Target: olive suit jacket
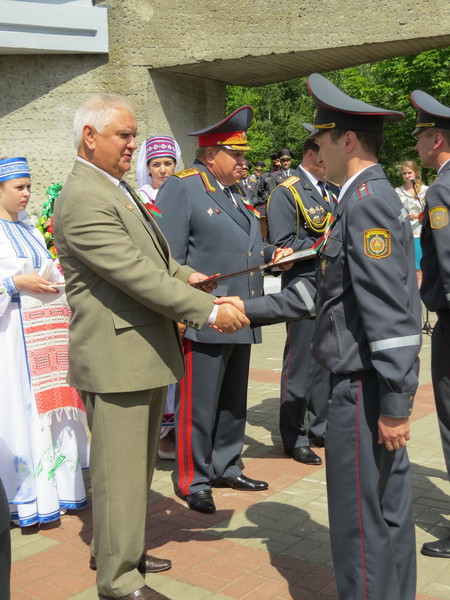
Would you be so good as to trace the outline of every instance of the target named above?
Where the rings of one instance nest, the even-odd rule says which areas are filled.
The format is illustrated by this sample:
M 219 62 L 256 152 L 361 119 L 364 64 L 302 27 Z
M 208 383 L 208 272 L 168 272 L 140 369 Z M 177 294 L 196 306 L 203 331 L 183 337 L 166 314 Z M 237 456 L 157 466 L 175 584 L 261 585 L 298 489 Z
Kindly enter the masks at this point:
M 68 384 L 82 390 L 99 393 L 130 392 L 161 387 L 179 380 L 183 374 L 183 362 L 176 322 L 181 322 L 198 330 L 204 325 L 213 307 L 213 297 L 185 284 L 194 269 L 180 265 L 171 257 L 168 245 L 154 220 L 144 208 L 140 208 L 103 173 L 78 159 L 55 204 L 54 219 L 55 243 L 65 276 L 68 302 L 72 312 L 69 328 L 69 361 Z

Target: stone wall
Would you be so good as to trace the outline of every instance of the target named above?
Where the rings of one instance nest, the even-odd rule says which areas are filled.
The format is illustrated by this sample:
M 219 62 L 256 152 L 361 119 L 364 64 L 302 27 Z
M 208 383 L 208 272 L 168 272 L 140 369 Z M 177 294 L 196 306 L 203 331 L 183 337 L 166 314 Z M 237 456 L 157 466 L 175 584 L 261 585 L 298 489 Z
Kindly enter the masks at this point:
M 88 95 L 97 91 L 126 94 L 135 104 L 139 127 L 138 146 L 147 135 L 172 134 L 181 144 L 183 163 L 191 164 L 195 143 L 185 136 L 186 132 L 217 121 L 224 115 L 225 84 L 260 85 L 339 67 L 450 44 L 450 34 L 446 28 L 450 20 L 450 3 L 446 0 L 430 0 L 426 1 L 428 18 L 424 13 L 424 1 L 411 0 L 406 7 L 401 1 L 371 0 L 356 5 L 342 0 L 330 0 L 326 3 L 315 0 L 294 1 L 287 4 L 271 1 L 242 0 L 238 3 L 220 1 L 168 0 L 159 3 L 148 0 L 104 0 L 96 3 L 108 7 L 110 55 L 0 55 L 2 100 L 0 108 L 1 146 L 4 155 L 24 155 L 28 157 L 32 171 L 34 194 L 30 211 L 39 212 L 47 186 L 58 181 L 64 181 L 75 157 L 71 128 L 74 111 Z

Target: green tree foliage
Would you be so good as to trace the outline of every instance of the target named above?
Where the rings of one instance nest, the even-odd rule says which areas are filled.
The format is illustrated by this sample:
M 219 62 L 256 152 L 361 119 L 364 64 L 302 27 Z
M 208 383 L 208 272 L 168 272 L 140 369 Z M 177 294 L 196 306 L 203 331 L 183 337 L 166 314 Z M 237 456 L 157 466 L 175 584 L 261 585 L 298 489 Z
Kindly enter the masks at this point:
M 421 89 L 436 97 L 444 104 L 450 105 L 450 79 L 448 75 L 450 64 L 450 47 L 366 64 L 326 73 L 327 77 L 345 92 L 354 97 L 376 105 L 402 111 L 406 114 L 403 122 L 385 126 L 385 141 L 380 161 L 394 184 L 402 182 L 395 165 L 406 159 L 418 160 L 414 149 L 415 141 L 411 134 L 415 127 L 416 113 L 410 102 L 410 92 L 415 89 Z M 227 90 L 227 108 L 229 112 L 247 103 L 255 109 L 255 117 L 249 132 L 252 150 L 248 155 L 249 160 L 267 160 L 269 154 L 283 147 L 289 147 L 297 159 L 301 160 L 302 146 L 307 134 L 301 124 L 312 120 L 314 105 L 307 91 L 305 78 L 301 78 L 256 88 L 229 86 Z M 425 179 L 434 177 L 434 173 L 425 173 Z

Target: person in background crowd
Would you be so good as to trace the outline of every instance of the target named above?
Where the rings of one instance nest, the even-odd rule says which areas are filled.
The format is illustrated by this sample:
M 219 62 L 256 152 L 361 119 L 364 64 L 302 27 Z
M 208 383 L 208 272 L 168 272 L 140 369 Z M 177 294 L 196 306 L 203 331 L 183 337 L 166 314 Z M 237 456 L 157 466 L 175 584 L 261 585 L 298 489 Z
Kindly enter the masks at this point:
M 260 179 L 263 172 L 263 169 L 265 169 L 266 165 L 265 163 L 261 161 L 256 161 L 253 168 L 253 173 L 250 177 L 250 180 L 254 182 L 259 182 Z
M 265 216 L 265 210 L 267 202 L 271 192 L 276 186 L 275 179 L 276 175 L 280 169 L 281 165 L 276 153 L 274 153 L 270 156 L 271 160 L 271 170 L 266 173 L 262 173 L 259 180 L 259 183 L 256 189 L 256 193 L 257 199 L 255 199 L 254 206 L 258 208 L 262 216 Z
M 158 211 L 155 207 L 157 194 L 162 184 L 177 168 L 181 155 L 179 145 L 173 138 L 165 136 L 152 136 L 143 142 L 139 151 L 136 170 L 136 176 L 139 188 L 138 193 L 149 211 L 158 216 Z M 175 460 L 174 400 L 176 385 L 171 383 L 168 387 L 158 448 L 158 457 L 162 459 Z M 179 326 L 180 335 L 184 335 L 185 327 L 181 322 Z
M 330 387 L 328 371 L 319 366 L 313 358 L 310 350 L 314 329 L 314 318 L 288 323 L 286 327 L 287 334 L 283 357 L 283 366 L 280 391 L 280 415 L 279 424 L 285 453 L 298 462 L 315 465 L 323 463 L 321 458 L 311 449 L 310 445 L 323 446 L 325 433 Z M 335 200 L 326 183 L 325 167 L 323 161 L 318 159 L 319 148 L 310 137 L 304 142 L 302 162 L 293 175 L 285 179 L 272 193 L 267 204 L 267 216 L 270 242 L 278 247 L 291 247 L 295 251 L 309 249 L 325 231 L 330 222 Z M 311 260 L 296 263 L 292 269 L 283 273 L 281 284 L 282 290 L 297 276 L 313 276 L 315 263 Z
M 421 227 L 422 217 L 425 205 L 425 193 L 427 188 L 421 180 L 419 167 L 416 161 L 409 160 L 399 164 L 398 169 L 405 183 L 395 189 L 408 213 L 413 231 L 415 246 L 415 263 L 419 288 L 420 288 L 422 276 L 420 268 L 420 262 L 422 254 L 420 245 Z
M 436 312 L 438 318 L 433 330 L 431 357 L 431 367 L 433 387 L 440 433 L 448 476 L 450 481 L 450 227 L 449 223 L 450 203 L 450 109 L 425 92 L 416 89 L 411 95 L 412 103 L 418 112 L 418 122 L 413 134 L 417 137 L 416 150 L 424 167 L 437 169 L 437 177 L 426 191 L 426 204 L 423 217 L 421 243 L 423 254 L 421 264 L 423 278 L 420 291 L 422 300 L 428 310 Z M 450 535 L 440 540 L 423 544 L 421 554 L 434 557 L 450 558 Z
M 246 197 L 251 202 L 255 193 L 256 183 L 251 180 L 249 176 L 249 172 L 251 167 L 251 163 L 247 160 L 245 160 L 242 166 L 241 176 L 237 182 L 238 186 L 243 190 Z
M 416 587 L 415 536 L 412 508 L 411 475 L 406 445 L 410 437 L 409 418 L 418 384 L 418 356 L 421 344 L 421 310 L 414 264 L 414 244 L 410 221 L 404 218 L 404 208 L 377 161 L 382 141 L 383 121 L 401 121 L 403 113 L 373 106 L 349 97 L 323 76 L 315 73 L 308 78 L 308 89 L 316 105 L 314 125 L 319 160 L 323 160 L 328 177 L 342 186 L 333 221 L 324 238 L 316 265 L 316 323 L 313 341 L 313 356 L 320 365 L 331 373 L 331 393 L 325 445 L 330 537 L 338 593 L 341 600 L 369 598 L 373 600 L 414 600 Z
M 294 174 L 294 170 L 291 169 L 292 159 L 292 154 L 289 148 L 282 148 L 277 154 L 277 158 L 280 163 L 280 169 L 276 172 L 270 193 L 275 189 L 275 187 L 281 183 Z
M 211 490 L 212 486 L 224 486 L 243 491 L 260 491 L 268 488 L 268 483 L 252 479 L 243 474 L 238 462 L 242 451 L 246 419 L 247 389 L 251 344 L 261 342 L 261 329 L 246 329 L 226 338 L 206 327 L 198 331 L 187 331 L 184 340 L 186 374 L 180 384 L 180 391 L 175 406 L 176 441 L 176 490 L 192 510 L 212 514 L 216 509 Z M 162 213 L 161 226 L 176 259 L 197 269 L 222 274 L 258 265 L 265 257 L 270 260 L 275 248 L 263 252 L 259 223 L 250 204 L 245 202 L 235 183 L 241 174 L 245 159 L 243 153 L 249 149 L 246 132 L 254 115 L 250 106 L 243 106 L 218 123 L 199 131 L 187 134 L 198 138 L 198 148 L 193 168 L 176 173 L 166 181 L 158 197 L 158 202 Z M 257 269 L 245 275 L 220 281 L 216 291 L 216 295 L 236 295 L 246 298 L 263 295 L 263 277 Z
M 0 473 L 9 503 L 12 520 L 21 527 L 58 520 L 65 510 L 86 507 L 86 496 L 81 468 L 87 468 L 89 448 L 85 427 L 85 411 L 78 393 L 65 382 L 67 370 L 67 329 L 70 313 L 64 292 L 63 277 L 47 249 L 43 236 L 31 223 L 26 210 L 30 198 L 31 182 L 27 160 L 22 157 L 0 159 L 0 440 Z
M 156 456 L 167 385 L 180 379 L 184 371 L 177 322 L 199 330 L 205 322 L 231 333 L 244 327 L 249 321 L 237 310 L 216 312 L 211 296 L 186 284 L 199 284 L 206 276 L 175 262 L 155 220 L 123 177 L 130 170 L 132 155 L 136 148 L 137 123 L 132 106 L 126 98 L 110 94 L 94 94 L 80 107 L 74 116 L 74 137 L 78 155 L 72 171 L 55 204 L 54 219 L 55 242 L 66 277 L 68 299 L 71 310 L 68 381 L 79 390 L 86 406 L 92 438 L 91 469 L 93 516 L 93 533 L 90 567 L 97 570 L 97 590 L 102 597 L 129 600 L 163 600 L 168 598 L 146 585 L 144 575 L 170 569 L 171 561 L 145 555 L 145 531 L 148 497 Z M 204 289 L 210 292 L 213 286 L 206 284 Z

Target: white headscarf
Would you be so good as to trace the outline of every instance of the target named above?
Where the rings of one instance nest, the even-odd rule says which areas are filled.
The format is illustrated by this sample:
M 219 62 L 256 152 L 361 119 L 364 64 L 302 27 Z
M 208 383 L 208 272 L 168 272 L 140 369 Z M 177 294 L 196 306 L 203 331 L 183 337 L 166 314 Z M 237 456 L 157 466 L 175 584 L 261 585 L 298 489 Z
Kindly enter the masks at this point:
M 138 156 L 136 172 L 136 176 L 139 189 L 147 185 L 151 186 L 152 180 L 149 170 L 147 166 L 147 149 L 146 145 L 148 140 L 156 136 L 151 136 L 142 143 L 139 151 Z M 181 151 L 179 146 L 177 142 L 173 138 L 169 138 L 172 139 L 175 145 L 176 157 L 175 171 L 178 169 L 178 165 L 181 157 Z

